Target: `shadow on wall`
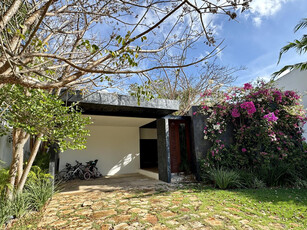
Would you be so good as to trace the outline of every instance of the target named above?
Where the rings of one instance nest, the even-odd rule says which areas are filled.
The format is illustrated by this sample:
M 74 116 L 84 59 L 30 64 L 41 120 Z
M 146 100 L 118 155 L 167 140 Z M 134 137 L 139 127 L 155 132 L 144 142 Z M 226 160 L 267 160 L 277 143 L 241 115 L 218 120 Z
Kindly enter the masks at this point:
M 117 163 L 108 171 L 107 175 L 111 175 L 120 174 L 122 173 L 119 171 L 124 171 L 125 166 L 126 167 L 131 163 L 138 158 L 139 160 L 139 153 L 133 154 L 134 153 L 129 153 Z M 122 172 L 124 173 L 126 172 Z

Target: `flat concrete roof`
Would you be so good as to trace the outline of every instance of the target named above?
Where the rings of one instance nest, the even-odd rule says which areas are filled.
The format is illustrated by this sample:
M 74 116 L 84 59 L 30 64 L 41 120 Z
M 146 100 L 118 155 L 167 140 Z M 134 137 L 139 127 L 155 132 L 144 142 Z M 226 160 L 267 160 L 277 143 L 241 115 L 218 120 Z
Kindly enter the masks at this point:
M 153 99 L 148 101 L 143 99 L 140 100 L 140 105 L 136 97 L 124 95 L 120 95 L 113 93 L 106 93 L 100 92 L 90 93 L 86 95 L 81 93 L 81 91 L 76 91 L 76 94 L 66 93 L 61 97 L 69 103 L 75 102 L 79 102 L 84 114 L 95 115 L 123 116 L 132 117 L 158 118 L 166 116 L 173 113 L 179 109 L 179 101 L 174 100 L 162 99 Z

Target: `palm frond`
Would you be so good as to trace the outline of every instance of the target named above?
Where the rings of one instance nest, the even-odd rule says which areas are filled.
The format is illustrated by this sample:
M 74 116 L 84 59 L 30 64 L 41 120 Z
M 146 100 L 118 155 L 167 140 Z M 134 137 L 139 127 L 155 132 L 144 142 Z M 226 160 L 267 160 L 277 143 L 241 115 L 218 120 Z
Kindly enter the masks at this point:
M 286 46 L 282 47 L 280 51 L 278 60 L 277 64 L 279 64 L 280 61 L 283 54 L 290 50 L 290 49 L 295 48 L 296 52 L 300 54 L 305 53 L 307 50 L 307 36 L 304 35 L 301 40 L 296 40 L 293 42 L 289 42 Z
M 278 60 L 277 64 L 279 64 L 280 61 L 283 54 L 287 52 L 289 50 L 295 47 L 296 47 L 296 43 L 292 42 L 289 42 L 286 46 L 282 47 L 280 51 Z
M 301 71 L 307 70 L 307 62 L 303 62 L 295 64 L 291 65 L 288 65 L 284 66 L 281 70 L 278 71 L 273 73 L 272 76 L 273 76 L 273 80 L 278 76 L 285 72 L 287 70 L 299 69 Z
M 296 32 L 302 28 L 303 28 L 307 27 L 307 18 L 303 18 L 296 26 L 295 25 L 294 32 Z

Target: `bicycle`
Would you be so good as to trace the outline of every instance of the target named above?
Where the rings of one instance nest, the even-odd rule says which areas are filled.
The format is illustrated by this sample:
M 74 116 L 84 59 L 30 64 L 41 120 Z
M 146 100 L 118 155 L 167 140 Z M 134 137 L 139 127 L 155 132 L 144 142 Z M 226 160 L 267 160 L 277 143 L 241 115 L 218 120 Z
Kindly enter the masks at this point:
M 97 169 L 96 165 L 98 161 L 97 159 L 94 161 L 92 161 L 86 162 L 84 177 L 85 180 L 89 180 L 91 177 L 96 178 L 100 177 L 103 175 L 98 171 L 98 167 Z

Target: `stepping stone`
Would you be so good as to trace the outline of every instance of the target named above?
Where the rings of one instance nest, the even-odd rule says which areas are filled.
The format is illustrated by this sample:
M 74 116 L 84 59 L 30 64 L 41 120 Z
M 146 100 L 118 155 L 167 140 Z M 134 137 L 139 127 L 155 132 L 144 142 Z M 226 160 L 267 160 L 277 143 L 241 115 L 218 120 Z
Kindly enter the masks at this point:
M 189 223 L 192 228 L 194 229 L 203 227 L 203 224 L 201 222 L 195 221 L 196 222 Z
M 112 219 L 117 223 L 127 222 L 131 219 L 131 215 L 117 215 L 119 216 L 116 216 Z
M 165 211 L 159 214 L 164 218 L 170 218 L 176 216 L 176 214 L 170 211 Z
M 64 210 L 59 213 L 66 215 L 74 212 L 76 210 L 72 209 L 67 209 L 69 210 Z
M 93 203 L 93 201 L 85 201 L 82 205 L 82 207 L 89 206 L 91 206 Z
M 115 215 L 118 213 L 114 210 L 103 210 L 101 211 L 97 211 L 93 213 L 93 218 L 96 219 L 104 219 L 110 216 Z
M 142 221 L 150 223 L 153 225 L 157 224 L 158 223 L 158 219 L 155 215 L 147 214 L 142 220 Z
M 115 226 L 114 225 L 114 230 L 123 230 L 128 228 L 130 226 L 126 223 L 122 223 L 120 224 L 119 224 Z
M 133 208 L 128 211 L 130 213 L 135 213 L 139 214 L 144 213 L 148 213 L 148 210 L 144 209 L 137 208 Z
M 213 226 L 222 226 L 223 224 L 223 222 L 212 217 L 210 218 L 205 219 L 206 222 Z
M 87 216 L 92 214 L 92 210 L 88 209 L 80 209 L 82 210 L 77 210 L 75 213 L 75 215 L 78 215 Z

